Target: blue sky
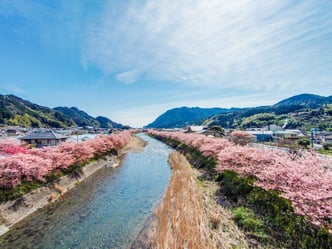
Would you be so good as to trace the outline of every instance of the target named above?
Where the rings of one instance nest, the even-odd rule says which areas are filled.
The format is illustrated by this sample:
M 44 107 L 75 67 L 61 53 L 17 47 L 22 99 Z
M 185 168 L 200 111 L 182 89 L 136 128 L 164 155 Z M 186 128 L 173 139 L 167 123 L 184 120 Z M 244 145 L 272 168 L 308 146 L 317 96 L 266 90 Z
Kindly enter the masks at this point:
M 62 106 L 76 106 L 94 116 L 103 115 L 115 121 L 138 127 L 150 123 L 159 115 L 168 109 L 181 106 L 222 107 L 245 107 L 271 104 L 296 94 L 311 93 L 327 96 L 332 95 L 332 1 L 309 0 L 305 1 L 289 0 L 181 0 L 124 1 L 120 0 L 60 0 L 56 1 L 42 0 L 0 0 L 0 94 L 14 94 L 35 103 L 51 107 Z

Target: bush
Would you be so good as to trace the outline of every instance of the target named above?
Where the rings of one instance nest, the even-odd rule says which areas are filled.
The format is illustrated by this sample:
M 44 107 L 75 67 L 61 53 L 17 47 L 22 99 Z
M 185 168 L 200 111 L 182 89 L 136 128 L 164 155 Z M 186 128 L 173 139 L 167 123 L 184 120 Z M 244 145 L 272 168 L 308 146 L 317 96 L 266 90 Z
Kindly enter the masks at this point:
M 332 144 L 329 144 L 325 143 L 324 145 L 323 143 L 323 149 L 326 150 L 332 149 Z
M 253 179 L 251 178 L 239 178 L 239 177 L 238 173 L 229 170 L 225 170 L 222 174 L 219 175 L 218 180 L 220 183 L 221 188 L 224 195 L 234 201 L 237 201 L 239 197 L 244 197 L 248 195 L 252 190 L 254 188 L 253 185 Z
M 303 138 L 298 140 L 298 145 L 302 146 L 304 148 L 308 148 L 308 147 L 310 144 L 310 140 L 306 138 Z
M 234 218 L 238 225 L 244 229 L 244 230 L 249 231 L 256 233 L 261 233 L 263 228 L 264 222 L 256 216 L 254 212 L 251 210 L 242 206 L 235 208 L 231 211 L 233 212 Z

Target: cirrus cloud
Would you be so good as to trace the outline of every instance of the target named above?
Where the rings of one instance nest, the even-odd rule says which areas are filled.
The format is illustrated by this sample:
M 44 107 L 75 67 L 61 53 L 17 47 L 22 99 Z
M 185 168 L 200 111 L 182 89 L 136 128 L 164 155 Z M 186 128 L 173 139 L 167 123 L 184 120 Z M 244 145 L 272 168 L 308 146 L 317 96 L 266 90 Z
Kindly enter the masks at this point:
M 116 75 L 116 78 L 117 80 L 125 83 L 128 84 L 134 83 L 139 77 L 139 76 L 137 72 L 133 70 L 134 71 L 129 71 L 120 73 Z
M 197 86 L 243 89 L 268 90 L 304 87 L 314 83 L 321 87 L 328 87 L 330 83 L 332 63 L 332 49 L 329 44 L 332 40 L 332 19 L 329 13 L 331 6 L 328 1 L 307 1 L 303 2 L 289 1 L 232 0 L 186 1 L 151 0 L 142 2 L 115 3 L 111 1 L 103 7 L 104 13 L 89 28 L 86 33 L 85 45 L 82 51 L 82 59 L 85 63 L 96 66 L 106 74 L 115 74 L 118 79 L 125 78 L 124 82 L 130 83 L 140 79 L 176 82 Z M 135 77 L 130 76 L 129 72 L 135 72 Z

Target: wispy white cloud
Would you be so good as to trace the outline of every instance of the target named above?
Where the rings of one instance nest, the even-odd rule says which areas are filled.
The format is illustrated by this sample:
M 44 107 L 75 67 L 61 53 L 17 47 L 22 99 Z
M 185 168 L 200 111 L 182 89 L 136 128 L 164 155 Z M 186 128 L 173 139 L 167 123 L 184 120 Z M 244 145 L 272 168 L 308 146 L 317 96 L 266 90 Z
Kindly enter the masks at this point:
M 72 92 L 73 78 L 77 89 L 81 84 L 79 97 L 88 88 L 88 98 L 95 98 L 95 113 L 117 111 L 115 120 L 130 124 L 147 124 L 167 109 L 179 106 L 205 106 L 236 107 L 269 104 L 298 93 L 308 92 L 324 95 L 331 95 L 332 89 L 332 7 L 331 0 L 308 0 L 304 1 L 288 0 L 180 0 L 130 0 L 126 1 L 118 0 L 61 0 L 57 1 L 31 0 L 0 0 L 0 44 L 2 69 L 4 73 L 0 75 L 1 82 L 14 82 L 28 91 L 32 86 L 28 83 L 33 81 L 36 87 L 40 84 L 40 96 L 45 96 L 45 82 L 58 86 L 64 92 Z M 13 87 L 4 89 L 2 84 L 2 90 L 14 93 L 22 93 L 23 89 Z M 86 104 L 86 98 L 75 98 L 77 106 Z M 44 65 L 50 65 L 51 70 L 45 70 Z M 54 96 L 60 101 L 64 101 L 62 97 Z M 124 83 L 116 85 L 116 81 Z
M 19 86 L 14 84 L 7 84 L 3 85 L 0 89 L 1 89 L 7 92 L 17 94 L 21 94 L 25 93 L 25 90 Z
M 314 83 L 318 87 L 326 87 L 330 83 L 325 80 L 331 77 L 332 59 L 332 49 L 329 44 L 332 40 L 332 18 L 328 10 L 332 8 L 329 1 L 307 1 L 303 2 L 289 1 L 238 0 L 182 1 L 151 0 L 150 1 L 116 4 L 112 1 L 105 5 L 102 17 L 91 26 L 86 34 L 86 41 L 81 58 L 88 64 L 96 65 L 106 74 L 120 75 L 124 72 L 134 71 L 144 79 L 178 82 L 191 85 L 224 88 L 264 90 L 278 90 L 283 91 L 288 88 L 307 87 Z
M 125 83 L 128 84 L 134 83 L 139 77 L 138 72 L 133 70 L 134 71 L 129 71 L 120 73 L 116 75 L 116 78 L 117 80 Z

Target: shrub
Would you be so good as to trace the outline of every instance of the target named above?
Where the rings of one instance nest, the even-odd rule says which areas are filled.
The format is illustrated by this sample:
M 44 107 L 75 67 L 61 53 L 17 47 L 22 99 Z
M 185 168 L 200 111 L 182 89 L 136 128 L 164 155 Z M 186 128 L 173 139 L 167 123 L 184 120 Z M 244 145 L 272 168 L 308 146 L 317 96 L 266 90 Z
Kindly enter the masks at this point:
M 261 232 L 263 228 L 264 222 L 256 216 L 254 212 L 251 210 L 242 206 L 235 208 L 231 211 L 233 212 L 234 218 L 238 225 L 244 229 L 244 230 L 254 232 Z

